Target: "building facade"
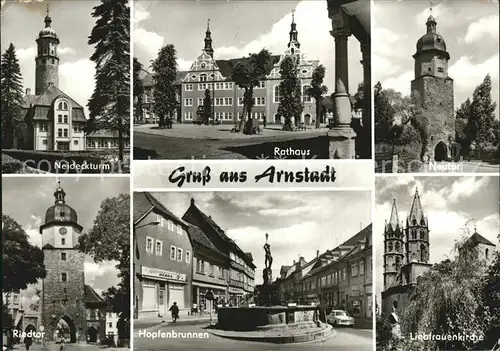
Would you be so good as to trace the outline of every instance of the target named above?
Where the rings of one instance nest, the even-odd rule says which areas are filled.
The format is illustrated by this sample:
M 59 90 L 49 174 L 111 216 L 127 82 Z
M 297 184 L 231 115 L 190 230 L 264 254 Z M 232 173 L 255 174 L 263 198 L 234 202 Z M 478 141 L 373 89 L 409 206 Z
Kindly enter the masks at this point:
M 59 86 L 59 47 L 60 41 L 56 31 L 51 27 L 52 21 L 47 8 L 47 14 L 44 21 L 46 26 L 40 32 L 36 40 L 37 52 L 35 59 L 35 91 L 33 95 L 28 87 L 25 91 L 24 104 L 22 108 L 26 129 L 21 140 L 16 140 L 17 147 L 34 150 L 47 151 L 80 151 L 90 149 L 98 150 L 105 149 L 113 149 L 118 147 L 117 136 L 112 131 L 103 130 L 86 136 L 84 131 L 87 121 L 83 106 L 61 90 Z M 125 138 L 125 148 L 128 148 L 129 139 Z
M 210 123 L 234 124 L 241 120 L 243 107 L 243 96 L 244 90 L 237 87 L 231 77 L 234 67 L 244 59 L 240 58 L 225 60 L 216 59 L 217 54 L 213 49 L 210 29 L 207 25 L 204 42 L 204 48 L 199 56 L 195 60 L 188 71 L 179 72 L 177 80 L 179 89 L 179 96 L 180 108 L 176 117 L 177 123 L 195 123 L 203 119 L 198 114 L 199 109 L 203 106 L 207 88 L 212 101 L 213 115 Z M 316 120 L 315 100 L 305 93 L 312 80 L 312 73 L 319 64 L 318 60 L 308 60 L 301 50 L 296 23 L 292 20 L 288 44 L 281 55 L 272 55 L 271 60 L 267 65 L 265 74 L 259 84 L 253 89 L 254 104 L 252 111 L 252 117 L 265 124 L 282 124 L 284 119 L 277 114 L 280 98 L 279 85 L 282 79 L 279 73 L 281 62 L 288 56 L 294 56 L 299 60 L 298 72 L 302 87 L 302 97 L 304 108 L 299 121 L 292 121 L 296 124 L 300 123 L 311 125 Z M 148 73 L 143 79 L 143 85 L 145 89 L 143 100 L 143 112 L 142 121 L 154 123 L 158 120 L 152 111 L 151 106 L 153 100 L 152 89 L 152 76 Z
M 135 244 L 134 267 L 134 298 L 135 316 L 140 317 L 149 315 L 158 316 L 166 316 L 171 305 L 176 302 L 179 308 L 179 315 L 187 315 L 191 310 L 192 299 L 191 292 L 193 250 L 188 231 L 188 225 L 171 212 L 148 192 L 134 193 L 133 203 L 134 207 L 134 238 Z
M 431 160 L 442 161 L 451 159 L 452 143 L 455 139 L 454 89 L 453 79 L 448 76 L 448 64 L 450 57 L 443 37 L 438 33 L 436 20 L 431 14 L 426 21 L 427 32 L 416 43 L 416 52 L 413 56 L 414 60 L 414 79 L 411 83 L 411 90 L 414 103 L 422 110 L 422 116 L 427 119 L 429 136 L 428 155 Z
M 202 212 L 196 205 L 192 198 L 190 206 L 182 218 L 185 221 L 200 229 L 206 236 L 216 249 L 229 258 L 228 265 L 228 270 L 223 270 L 225 279 L 227 279 L 228 287 L 227 301 L 233 306 L 238 306 L 245 295 L 253 293 L 255 284 L 255 266 L 250 255 L 242 251 L 234 241 L 226 235 L 225 231 L 220 228 L 211 217 Z

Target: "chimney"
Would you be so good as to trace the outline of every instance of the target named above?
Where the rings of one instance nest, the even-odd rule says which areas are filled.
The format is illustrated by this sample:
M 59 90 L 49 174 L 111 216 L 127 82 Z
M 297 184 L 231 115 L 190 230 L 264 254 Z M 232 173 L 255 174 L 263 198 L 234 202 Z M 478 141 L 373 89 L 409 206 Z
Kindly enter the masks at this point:
M 321 250 L 317 250 L 317 257 L 319 257 L 320 251 Z
M 26 88 L 25 93 L 26 96 L 31 95 L 31 89 L 30 88 Z

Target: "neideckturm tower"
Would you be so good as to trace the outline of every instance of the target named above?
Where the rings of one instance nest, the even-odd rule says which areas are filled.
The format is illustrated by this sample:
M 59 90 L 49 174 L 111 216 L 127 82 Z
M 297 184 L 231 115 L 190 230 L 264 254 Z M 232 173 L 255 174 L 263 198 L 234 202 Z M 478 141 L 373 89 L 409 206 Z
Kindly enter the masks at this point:
M 415 62 L 414 73 L 415 77 L 411 84 L 411 90 L 414 103 L 421 110 L 423 118 L 428 120 L 428 145 L 427 152 L 430 160 L 443 161 L 451 158 L 451 146 L 455 136 L 454 96 L 453 85 L 453 79 L 448 76 L 448 64 L 450 57 L 444 39 L 437 31 L 437 22 L 431 14 L 427 20 L 426 25 L 427 29 L 425 34 L 417 41 L 416 52 L 413 56 Z
M 207 54 L 213 58 L 214 50 L 212 46 L 212 41 L 210 27 L 210 21 L 208 21 L 207 24 L 206 36 L 204 40 L 205 46 L 204 45 L 204 50 Z
M 394 199 L 389 222 L 385 221 L 384 238 L 384 290 L 385 290 L 392 286 L 396 285 L 399 277 L 401 268 L 404 262 L 404 237 L 403 239 L 404 229 L 402 225 L 399 221 L 398 213 L 395 199 Z
M 67 204 L 65 200 L 66 193 L 59 185 L 54 194 L 55 204 L 46 210 L 45 221 L 40 227 L 40 233 L 42 237 L 42 247 L 44 258 L 44 265 L 47 273 L 42 282 L 41 318 L 47 340 L 53 340 L 55 332 L 64 333 L 65 337 L 69 337 L 71 342 L 86 341 L 86 318 L 84 272 L 84 254 L 79 251 L 78 239 L 83 229 L 78 223 L 77 212 Z
M 58 74 L 59 62 L 58 50 L 59 40 L 55 30 L 51 26 L 52 21 L 49 12 L 49 8 L 47 4 L 47 14 L 44 21 L 45 23 L 45 28 L 40 31 L 37 40 L 36 38 L 37 48 L 37 55 L 35 59 L 36 64 L 35 95 L 41 95 L 46 88 L 51 85 L 58 87 L 59 85 L 59 72 Z

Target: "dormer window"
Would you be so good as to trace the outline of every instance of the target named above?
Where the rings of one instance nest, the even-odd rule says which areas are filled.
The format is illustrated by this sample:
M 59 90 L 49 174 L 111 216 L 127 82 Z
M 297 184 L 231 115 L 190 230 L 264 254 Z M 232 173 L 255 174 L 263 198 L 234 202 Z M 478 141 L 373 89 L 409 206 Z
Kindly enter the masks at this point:
M 440 43 L 441 41 L 441 37 L 437 37 L 437 42 Z

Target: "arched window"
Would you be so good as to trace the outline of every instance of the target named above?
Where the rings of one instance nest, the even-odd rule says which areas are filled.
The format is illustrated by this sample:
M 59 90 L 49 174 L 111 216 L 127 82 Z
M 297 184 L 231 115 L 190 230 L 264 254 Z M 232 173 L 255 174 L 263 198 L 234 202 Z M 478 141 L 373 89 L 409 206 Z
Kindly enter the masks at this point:
M 393 244 L 394 243 L 390 242 L 388 244 L 388 250 L 389 252 L 393 251 Z
M 425 233 L 426 232 L 422 231 L 420 233 L 420 238 L 421 240 L 425 240 Z
M 416 219 L 413 219 L 412 222 L 413 225 L 417 225 L 417 223 Z
M 425 220 L 423 219 L 421 219 L 420 224 L 423 226 L 425 226 Z
M 421 254 L 420 261 L 422 262 L 426 262 L 427 258 L 427 251 L 425 245 L 422 244 L 420 247 L 420 256 Z
M 311 102 L 312 100 L 311 96 L 308 94 L 307 93 L 308 88 L 310 88 L 310 86 L 308 85 L 303 85 L 302 88 L 302 98 L 303 102 Z
M 58 107 L 57 109 L 62 111 L 66 111 L 69 110 L 67 102 L 63 101 L 62 101 L 58 103 Z
M 398 242 L 396 242 L 395 247 L 395 251 L 398 252 L 400 251 L 400 243 Z
M 396 270 L 400 271 L 399 270 L 401 265 L 400 258 L 401 257 L 397 257 L 396 260 Z
M 416 239 L 416 230 L 412 229 L 411 232 L 412 239 Z
M 199 81 L 202 82 L 206 82 L 207 80 L 207 75 L 205 74 L 200 74 L 199 77 Z
M 275 85 L 273 91 L 274 89 L 273 94 L 274 98 L 273 99 L 274 103 L 279 103 L 281 98 L 280 93 L 280 87 L 279 85 Z

